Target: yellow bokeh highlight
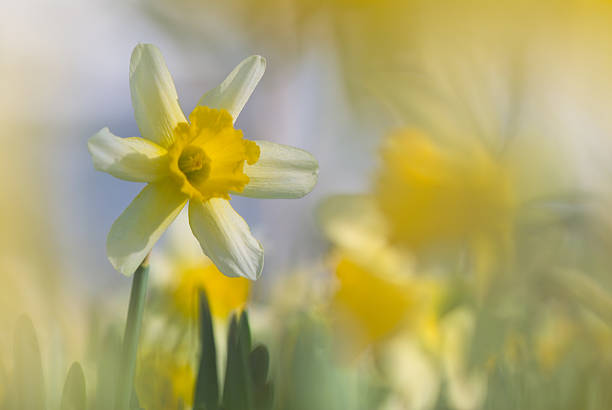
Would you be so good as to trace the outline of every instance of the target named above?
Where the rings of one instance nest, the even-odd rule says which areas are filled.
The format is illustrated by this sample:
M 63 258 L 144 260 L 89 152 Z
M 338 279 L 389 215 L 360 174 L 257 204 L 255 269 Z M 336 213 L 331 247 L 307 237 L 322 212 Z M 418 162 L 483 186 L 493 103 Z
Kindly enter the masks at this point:
M 142 355 L 139 360 L 135 379 L 135 389 L 139 399 L 141 407 L 148 410 L 185 409 L 192 407 L 195 379 L 195 373 L 190 364 L 178 360 L 179 356 L 171 352 L 165 352 L 156 350 Z
M 244 308 L 249 296 L 250 288 L 250 281 L 244 278 L 233 278 L 223 275 L 209 260 L 198 264 L 179 267 L 174 284 L 170 292 L 170 297 L 174 309 L 178 314 L 187 319 L 196 319 L 198 312 L 199 291 L 206 291 L 212 315 L 217 318 L 226 319 L 232 311 Z
M 459 147 L 446 147 L 433 141 L 425 135 L 415 131 L 404 131 L 391 136 L 385 143 L 382 153 L 383 165 L 379 173 L 375 189 L 378 205 L 389 221 L 393 239 L 417 250 L 434 245 L 467 242 L 472 243 L 484 237 L 508 235 L 512 228 L 515 206 L 514 188 L 511 177 L 501 161 L 476 143 L 463 145 Z
M 361 342 L 365 345 L 385 339 L 396 331 L 416 302 L 414 292 L 407 281 L 395 280 L 387 276 L 382 276 L 344 256 L 339 262 L 336 269 L 336 274 L 338 281 L 338 287 L 333 298 L 332 307 L 339 316 L 349 322 L 348 327 L 355 328 L 362 337 Z

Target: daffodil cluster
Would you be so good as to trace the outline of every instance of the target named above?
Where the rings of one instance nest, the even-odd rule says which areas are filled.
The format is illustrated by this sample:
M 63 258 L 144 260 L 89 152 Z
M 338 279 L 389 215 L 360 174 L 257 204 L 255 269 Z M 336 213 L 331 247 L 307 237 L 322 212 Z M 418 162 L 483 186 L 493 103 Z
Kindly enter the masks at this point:
M 565 225 L 580 212 L 582 205 L 562 190 L 552 193 L 550 188 L 563 186 L 525 158 L 539 155 L 539 164 L 550 164 L 546 153 L 533 146 L 527 156 L 526 146 L 510 146 L 498 153 L 480 139 L 468 137 L 448 139 L 413 129 L 403 129 L 389 135 L 382 143 L 379 167 L 370 193 L 332 196 L 320 205 L 319 216 L 322 227 L 332 245 L 331 260 L 335 275 L 329 313 L 346 346 L 352 347 L 358 356 L 372 356 L 380 363 L 384 379 L 395 391 L 392 408 L 432 408 L 442 401 L 452 408 L 496 408 L 504 381 L 532 377 L 536 386 L 543 386 L 551 371 L 560 373 L 564 362 L 572 360 L 590 363 L 596 355 L 584 347 L 598 338 L 595 322 L 608 319 L 609 296 L 599 290 L 588 274 L 558 268 L 567 263 L 565 258 L 550 258 L 548 239 L 577 235 Z M 600 318 L 581 317 L 574 323 L 568 322 L 567 306 L 576 303 Z M 588 336 L 589 342 L 577 340 L 575 330 L 576 323 Z M 568 367 L 568 373 L 557 374 L 555 383 L 574 379 Z M 541 181 L 547 181 L 549 186 L 533 189 Z M 535 403 L 530 396 L 524 403 Z

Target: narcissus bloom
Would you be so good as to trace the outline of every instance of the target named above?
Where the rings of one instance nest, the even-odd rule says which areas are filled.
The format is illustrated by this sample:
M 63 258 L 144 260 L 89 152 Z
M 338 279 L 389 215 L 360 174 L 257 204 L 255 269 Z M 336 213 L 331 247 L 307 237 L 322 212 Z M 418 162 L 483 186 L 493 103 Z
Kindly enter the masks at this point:
M 410 310 L 415 310 L 416 300 L 415 292 L 407 278 L 399 275 L 392 277 L 381 275 L 354 261 L 344 256 L 338 263 L 336 267 L 336 274 L 338 281 L 338 286 L 333 299 L 333 310 L 345 314 L 348 321 L 353 320 L 365 345 L 379 341 L 392 334 L 409 314 Z
M 375 195 L 379 208 L 388 220 L 392 239 L 403 243 L 414 249 L 421 249 L 432 245 L 462 242 L 473 243 L 492 238 L 506 238 L 510 233 L 515 214 L 516 204 L 515 191 L 509 167 L 501 160 L 490 154 L 478 143 L 465 140 L 461 146 L 451 147 L 436 143 L 430 138 L 420 132 L 405 130 L 390 136 L 386 141 L 382 151 L 383 166 L 379 173 L 375 191 Z
M 438 312 L 445 296 L 444 284 L 432 277 L 416 274 L 410 257 L 386 240 L 387 227 L 376 207 L 374 199 L 365 195 L 336 195 L 329 198 L 319 205 L 318 216 L 324 232 L 335 247 L 334 257 L 336 278 L 336 288 L 331 305 L 338 329 L 348 333 L 357 352 L 370 345 L 388 341 L 403 333 L 411 333 L 417 336 L 428 350 L 436 351 L 439 345 L 438 322 Z
M 466 138 L 445 144 L 417 131 L 403 130 L 387 138 L 382 150 L 382 164 L 374 190 L 376 202 L 387 223 L 390 241 L 417 253 L 444 249 L 467 250 L 482 293 L 488 288 L 492 273 L 511 263 L 514 245 L 513 241 L 519 198 L 516 187 L 516 177 L 509 158 L 492 154 L 479 140 Z
M 218 87 L 204 94 L 187 120 L 180 107 L 173 81 L 159 50 L 154 45 L 140 44 L 133 51 L 130 66 L 130 87 L 135 116 L 142 137 L 119 138 L 105 128 L 89 139 L 88 146 L 95 168 L 124 180 L 148 183 L 112 226 L 107 241 L 107 253 L 112 264 L 122 274 L 131 275 L 184 206 L 189 202 L 189 223 L 204 252 L 225 275 L 246 277 L 253 280 L 258 278 L 263 268 L 264 253 L 261 245 L 253 236 L 246 222 L 234 211 L 229 202 L 230 194 L 261 198 L 299 198 L 311 191 L 317 180 L 318 164 L 311 154 L 300 149 L 264 141 L 252 141 L 244 139 L 242 131 L 234 128 L 233 124 L 265 71 L 265 60 L 259 56 L 251 56 L 240 63 Z

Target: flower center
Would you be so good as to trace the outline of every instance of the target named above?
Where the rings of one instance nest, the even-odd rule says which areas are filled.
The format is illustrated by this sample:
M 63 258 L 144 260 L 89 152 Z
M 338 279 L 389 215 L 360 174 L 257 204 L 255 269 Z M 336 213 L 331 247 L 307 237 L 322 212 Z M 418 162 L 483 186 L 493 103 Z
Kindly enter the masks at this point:
M 210 170 L 210 160 L 204 151 L 204 150 L 197 146 L 189 145 L 183 151 L 180 156 L 178 160 L 178 167 L 186 176 L 197 171 L 205 171 L 208 173 Z
M 258 146 L 252 141 L 244 139 L 241 131 L 234 128 L 232 116 L 225 110 L 219 110 L 198 105 L 189 116 L 190 123 L 181 123 L 174 129 L 174 144 L 169 148 L 170 164 L 170 171 L 182 191 L 191 198 L 203 201 L 216 197 L 230 199 L 229 192 L 241 192 L 249 181 L 248 177 L 244 172 L 244 163 L 253 164 L 259 159 L 260 151 Z

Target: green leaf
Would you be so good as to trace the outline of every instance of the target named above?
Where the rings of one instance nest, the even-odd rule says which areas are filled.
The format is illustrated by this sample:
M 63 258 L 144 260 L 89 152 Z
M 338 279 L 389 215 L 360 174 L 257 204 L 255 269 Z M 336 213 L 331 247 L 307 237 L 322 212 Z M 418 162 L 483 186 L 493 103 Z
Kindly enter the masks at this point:
M 67 377 L 63 390 L 60 409 L 63 410 L 86 410 L 86 387 L 84 374 L 79 362 L 74 362 L 70 368 Z
M 248 328 L 248 320 L 244 314 L 241 318 L 241 324 L 240 326 L 237 319 L 234 314 L 231 320 L 228 338 L 226 374 L 224 386 L 223 399 L 224 410 L 253 410 L 252 387 L 248 361 L 248 349 L 250 346 L 250 331 Z
M 272 383 L 267 383 L 262 386 L 254 391 L 254 403 L 255 409 L 260 410 L 269 410 L 273 408 L 274 391 Z
M 240 319 L 238 325 L 239 334 L 239 338 L 242 342 L 241 344 L 244 349 L 247 355 L 251 352 L 251 337 L 250 326 L 247 312 L 243 311 L 240 316 Z
M 266 347 L 262 345 L 257 345 L 249 355 L 249 362 L 253 384 L 257 388 L 262 387 L 266 382 L 268 377 L 269 367 L 269 353 Z
M 15 332 L 14 359 L 14 366 L 13 387 L 15 388 L 14 403 L 14 409 L 20 410 L 45 409 L 45 394 L 42 364 L 38 340 L 34 328 L 30 319 L 25 316 L 21 316 L 18 320 Z
M 264 345 L 258 345 L 249 353 L 249 365 L 253 390 L 253 395 L 254 405 L 257 410 L 262 410 L 271 409 L 273 402 L 273 385 L 267 381 L 269 372 L 269 366 L 270 358 L 268 350 Z
M 200 318 L 200 359 L 195 391 L 194 404 L 195 409 L 217 410 L 219 402 L 219 386 L 217 372 L 217 359 L 212 318 L 206 293 L 203 290 L 200 294 L 200 308 L 199 312 Z
M 227 338 L 227 344 L 226 367 L 222 401 L 224 410 L 231 410 L 236 408 L 239 393 L 237 390 L 239 381 L 236 374 L 238 370 L 236 369 L 237 365 L 236 350 L 237 345 L 238 325 L 237 320 L 235 315 L 232 315 Z

